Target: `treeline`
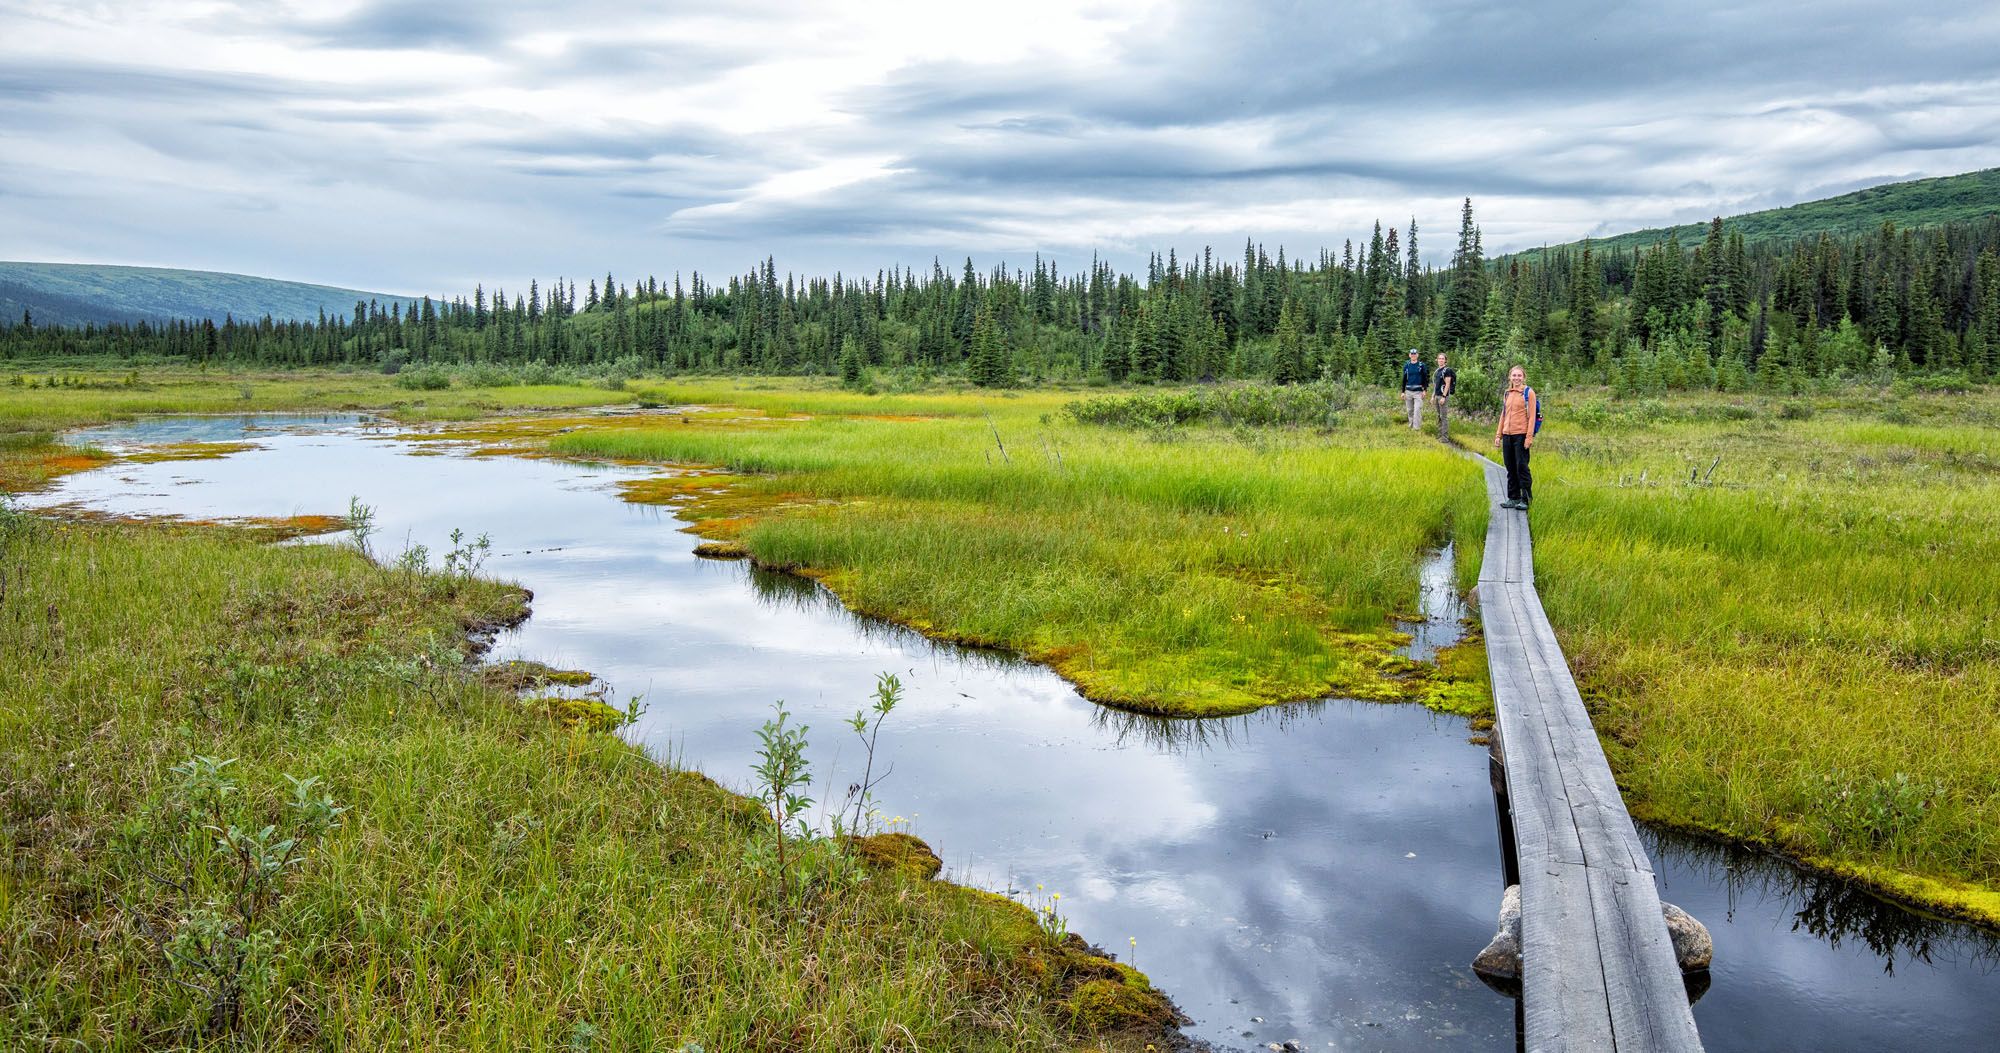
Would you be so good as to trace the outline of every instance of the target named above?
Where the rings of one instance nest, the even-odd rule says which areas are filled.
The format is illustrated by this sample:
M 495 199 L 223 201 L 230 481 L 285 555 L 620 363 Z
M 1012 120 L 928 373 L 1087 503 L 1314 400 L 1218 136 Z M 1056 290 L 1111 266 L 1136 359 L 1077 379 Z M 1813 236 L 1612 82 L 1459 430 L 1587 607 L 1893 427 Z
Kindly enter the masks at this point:
M 1484 391 L 1506 362 L 1527 362 L 1544 386 L 1593 381 L 1636 391 L 1694 388 L 1797 390 L 1831 380 L 1928 372 L 1985 381 L 2000 364 L 2000 218 L 1750 246 L 1717 219 L 1701 242 L 1598 253 L 1588 244 L 1489 263 L 1468 199 L 1447 265 L 1425 265 L 1415 227 L 1383 230 L 1306 263 L 1246 242 L 1242 259 L 1152 257 L 1143 276 L 1117 272 L 1098 260 L 1076 274 L 1036 257 L 1030 269 L 890 269 L 862 278 L 781 276 L 773 259 L 717 285 L 700 275 L 555 282 L 410 306 L 357 302 L 351 314 L 308 321 L 238 320 L 50 327 L 24 317 L 0 332 L 0 356 L 154 357 L 289 366 L 526 365 L 635 371 L 840 374 L 853 381 L 881 366 L 962 375 L 981 385 L 1099 376 L 1115 382 L 1185 382 L 1226 379 L 1389 381 L 1406 347 L 1457 354 L 1468 395 Z

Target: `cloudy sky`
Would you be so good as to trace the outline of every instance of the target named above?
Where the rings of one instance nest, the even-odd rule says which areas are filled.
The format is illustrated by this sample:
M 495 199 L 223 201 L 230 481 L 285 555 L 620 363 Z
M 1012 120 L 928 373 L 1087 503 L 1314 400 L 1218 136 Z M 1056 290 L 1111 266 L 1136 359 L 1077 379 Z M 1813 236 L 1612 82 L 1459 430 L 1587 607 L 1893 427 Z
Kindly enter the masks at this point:
M 1308 255 L 1385 221 L 1419 220 L 1427 255 L 1447 251 L 1460 197 L 1473 196 L 1491 250 L 1808 200 L 1872 183 L 2000 166 L 2000 5 L 1971 2 L 1623 3 L 1588 2 L 1140 3 L 1092 0 L 811 4 L 377 0 L 357 2 L 0 0 L 0 259 L 112 262 L 227 270 L 396 292 L 441 291 L 564 275 L 740 271 L 770 253 L 784 270 L 867 272 L 890 263 L 1027 261 L 1036 250 L 1075 270 L 1096 250 L 1123 267 L 1170 247 L 1238 254 L 1245 236 Z

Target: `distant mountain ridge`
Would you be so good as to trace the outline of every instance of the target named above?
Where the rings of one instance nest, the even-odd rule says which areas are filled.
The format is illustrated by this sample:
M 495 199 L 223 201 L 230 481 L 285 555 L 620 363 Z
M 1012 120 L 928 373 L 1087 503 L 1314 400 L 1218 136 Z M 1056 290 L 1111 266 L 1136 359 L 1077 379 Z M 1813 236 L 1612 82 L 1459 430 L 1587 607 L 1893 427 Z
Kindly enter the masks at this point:
M 386 310 L 396 303 L 406 304 L 422 298 L 219 272 L 90 264 L 0 262 L 0 324 L 18 324 L 24 311 L 31 311 L 37 324 L 74 325 L 168 319 L 258 320 L 267 315 L 280 320 L 315 320 L 323 309 L 329 317 L 352 315 L 356 301 L 375 300 Z
M 1955 175 L 1877 185 L 1833 197 L 1723 218 L 1726 230 L 1742 232 L 1746 243 L 1788 240 L 1821 233 L 1850 234 L 1875 230 L 1888 220 L 1900 227 L 1924 227 L 2000 214 L 2000 167 Z M 1644 248 L 1676 235 L 1683 246 L 1691 248 L 1707 236 L 1707 220 L 1678 226 L 1646 229 L 1588 240 L 1598 254 Z M 1538 258 L 1543 253 L 1581 245 L 1580 241 L 1505 254 L 1497 259 Z

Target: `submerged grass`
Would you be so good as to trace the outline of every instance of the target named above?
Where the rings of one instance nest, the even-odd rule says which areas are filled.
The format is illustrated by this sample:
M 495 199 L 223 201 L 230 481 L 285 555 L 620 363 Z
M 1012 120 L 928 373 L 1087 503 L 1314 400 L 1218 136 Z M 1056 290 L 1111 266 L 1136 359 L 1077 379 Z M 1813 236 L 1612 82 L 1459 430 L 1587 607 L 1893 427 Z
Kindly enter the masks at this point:
M 411 578 L 333 546 L 273 547 L 226 527 L 56 523 L 0 514 L 0 925 L 0 1048 L 265 1048 L 856 1050 L 1138 1048 L 1163 1036 L 1173 1014 L 1140 977 L 1075 945 L 1051 946 L 1025 907 L 891 867 L 800 908 L 780 906 L 744 855 L 767 821 L 757 807 L 696 775 L 660 767 L 632 745 L 461 667 L 466 631 L 519 616 L 523 596 L 513 587 L 471 579 Z M 210 1031 L 205 1005 L 148 935 L 171 918 L 180 859 L 146 825 L 179 777 L 171 767 L 195 755 L 232 758 L 249 824 L 279 820 L 281 775 L 316 776 L 346 814 L 289 878 L 267 914 L 269 975 L 227 1036 Z M 535 685 L 588 675 L 514 667 Z
M 1364 422 L 1327 430 L 1178 429 L 1150 435 L 1079 425 L 1060 413 L 1064 394 L 869 396 L 805 387 L 748 389 L 711 384 L 647 390 L 651 401 L 754 409 L 769 417 L 662 415 L 580 422 L 547 440 L 558 454 L 719 466 L 730 476 L 688 475 L 630 484 L 627 496 L 647 502 L 686 500 L 703 536 L 735 544 L 762 563 L 817 576 L 857 610 L 901 621 L 936 637 L 1012 649 L 1052 665 L 1095 700 L 1143 712 L 1219 715 L 1328 694 L 1384 699 L 1428 696 L 1390 651 L 1400 641 L 1387 616 L 1413 606 L 1420 554 L 1447 535 L 1454 517 L 1484 523 L 1477 470 L 1431 441 Z
M 1551 427 L 1536 450 L 1536 551 L 1539 588 L 1635 813 L 1657 820 L 1765 843 L 1915 902 L 2000 924 L 2000 628 L 2000 400 L 1990 393 L 1892 400 L 1899 423 L 1886 422 L 1884 398 L 1823 399 L 1805 409 L 1749 400 L 1699 400 L 1679 405 L 1580 404 L 1590 429 Z

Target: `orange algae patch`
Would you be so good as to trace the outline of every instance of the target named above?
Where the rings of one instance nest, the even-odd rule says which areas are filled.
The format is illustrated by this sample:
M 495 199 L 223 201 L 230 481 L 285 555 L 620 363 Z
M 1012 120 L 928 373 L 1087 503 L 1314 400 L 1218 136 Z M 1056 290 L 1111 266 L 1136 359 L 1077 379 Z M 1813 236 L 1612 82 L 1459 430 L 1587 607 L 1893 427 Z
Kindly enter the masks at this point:
M 697 554 L 712 558 L 740 558 L 745 553 L 737 539 L 758 520 L 785 511 L 825 505 L 831 502 L 800 493 L 747 490 L 740 485 L 754 478 L 697 465 L 675 473 L 621 481 L 617 485 L 625 502 L 675 507 L 677 515 L 689 522 L 684 531 L 724 544 L 697 549 Z M 802 568 L 784 568 L 801 572 Z
M 273 542 L 324 534 L 344 529 L 349 524 L 345 517 L 330 515 L 259 516 L 218 518 L 187 518 L 169 515 L 138 515 L 113 513 L 72 504 L 41 509 L 41 514 L 67 521 L 173 530 L 225 530 L 242 532 L 255 540 Z
M 743 481 L 746 477 L 712 470 L 694 469 L 687 472 L 620 481 L 618 485 L 623 500 L 637 504 L 664 505 L 688 501 L 703 496 L 719 496 L 732 486 Z
M 241 441 L 231 442 L 188 442 L 156 445 L 132 454 L 125 455 L 124 459 L 133 463 L 155 463 L 217 459 L 233 454 L 260 448 L 257 443 Z
M 349 523 L 346 517 L 321 514 L 307 514 L 279 517 L 251 517 L 222 521 L 227 525 L 240 526 L 271 540 L 279 540 L 324 534 L 346 529 Z
M 36 488 L 60 476 L 91 470 L 104 465 L 113 459 L 110 454 L 95 449 L 46 444 L 17 449 L 0 449 L 0 492 L 22 492 Z
M 94 468 L 106 462 L 110 457 L 85 454 L 64 454 L 45 457 L 40 460 L 40 466 L 50 477 Z

